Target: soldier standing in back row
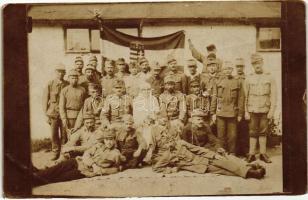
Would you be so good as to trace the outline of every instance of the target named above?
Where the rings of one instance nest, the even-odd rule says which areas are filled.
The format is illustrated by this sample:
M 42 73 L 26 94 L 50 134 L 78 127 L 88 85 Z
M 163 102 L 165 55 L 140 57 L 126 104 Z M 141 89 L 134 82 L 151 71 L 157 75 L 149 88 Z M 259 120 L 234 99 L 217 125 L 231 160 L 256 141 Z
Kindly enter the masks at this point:
M 246 85 L 246 97 L 245 106 L 246 108 L 245 117 L 249 122 L 249 130 L 250 136 L 249 153 L 246 161 L 251 162 L 256 160 L 255 151 L 257 143 L 259 140 L 260 154 L 260 159 L 267 163 L 271 163 L 271 161 L 266 154 L 266 149 L 267 135 L 269 120 L 272 120 L 273 118 L 276 107 L 276 101 L 277 97 L 276 90 L 276 85 L 275 81 L 271 75 L 263 71 L 263 58 L 258 54 L 253 54 L 251 57 L 251 62 L 254 69 L 254 73 L 247 77 L 245 85 Z
M 197 74 L 197 64 L 195 60 L 194 59 L 190 59 L 187 61 L 187 65 L 189 72 L 189 74 L 187 76 L 187 94 L 190 94 L 195 93 L 191 90 L 190 86 L 191 82 L 199 82 L 199 86 L 201 81 L 201 76 L 198 72 Z
M 182 72 L 178 70 L 179 66 L 178 67 L 176 59 L 173 56 L 169 55 L 168 55 L 167 59 L 168 69 L 169 70 L 166 74 L 166 76 L 172 76 L 175 82 L 175 90 L 180 92 L 184 94 L 188 93 L 187 92 L 187 79 L 186 75 Z
M 102 74 L 97 70 L 98 61 L 96 56 L 94 55 L 89 57 L 89 61 L 88 64 L 90 64 L 95 68 L 94 73 L 95 78 L 96 80 L 100 80 L 102 78 Z
M 63 79 L 65 74 L 65 68 L 63 64 L 59 64 L 55 66 L 56 78 L 50 81 L 44 91 L 43 98 L 43 108 L 49 124 L 51 128 L 51 133 L 52 149 L 53 155 L 52 160 L 56 160 L 59 156 L 60 150 L 60 140 L 59 131 L 62 138 L 63 136 L 63 131 L 61 127 L 61 122 L 59 114 L 59 105 L 60 93 L 62 89 L 68 85 L 68 82 Z
M 113 61 L 109 59 L 108 58 L 105 62 L 105 66 L 106 76 L 104 76 L 101 80 L 102 93 L 103 97 L 105 97 L 113 93 L 113 86 L 115 79 L 116 81 L 115 72 L 115 66 Z
M 69 85 L 67 87 L 63 88 L 60 94 L 60 100 L 59 104 L 60 116 L 62 121 L 64 132 L 65 130 L 62 140 L 62 144 L 66 143 L 66 142 L 68 138 L 68 131 L 74 127 L 78 114 L 83 105 L 84 101 L 86 97 L 86 93 L 85 89 L 77 84 L 78 82 L 78 72 L 74 70 L 70 70 L 68 74 Z
M 99 84 L 99 79 L 96 78 L 95 73 L 95 68 L 90 64 L 89 64 L 85 67 L 85 68 L 84 72 L 85 71 L 84 75 L 79 76 L 78 83 L 80 86 L 84 87 L 84 88 L 87 92 L 87 96 L 89 96 L 88 90 L 88 86 L 90 83 L 95 84 Z
M 224 62 L 223 69 L 224 77 L 217 85 L 217 107 L 216 112 L 217 120 L 216 118 L 217 124 L 217 134 L 219 139 L 223 144 L 225 149 L 230 153 L 235 154 L 236 152 L 237 125 L 237 123 L 241 121 L 244 111 L 244 102 L 245 98 L 244 94 L 244 90 L 242 86 L 239 81 L 232 76 L 233 67 L 231 62 Z M 216 117 L 213 117 L 215 121 Z
M 79 76 L 83 75 L 82 70 L 84 66 L 84 62 L 81 56 L 77 56 L 75 59 L 75 64 L 74 68 L 79 74 Z
M 160 64 L 157 62 L 153 62 L 151 66 L 152 72 L 151 70 L 151 75 L 146 81 L 151 85 L 152 91 L 152 95 L 158 99 L 161 93 L 163 92 L 164 88 L 164 82 L 162 77 L 161 76 L 161 72 L 162 70 Z

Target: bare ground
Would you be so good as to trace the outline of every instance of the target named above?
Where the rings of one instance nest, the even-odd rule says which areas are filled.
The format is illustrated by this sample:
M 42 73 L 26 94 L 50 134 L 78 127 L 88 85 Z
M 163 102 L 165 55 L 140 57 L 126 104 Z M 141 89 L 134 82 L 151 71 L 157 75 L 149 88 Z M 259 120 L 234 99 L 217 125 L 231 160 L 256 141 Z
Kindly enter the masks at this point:
M 267 173 L 264 179 L 260 180 L 252 179 L 245 179 L 238 177 L 210 174 L 198 174 L 182 171 L 175 174 L 171 174 L 165 175 L 152 172 L 151 166 L 140 169 L 131 169 L 112 175 L 81 179 L 68 182 L 55 183 L 33 188 L 33 195 L 48 195 L 67 196 L 116 197 L 149 196 L 166 196 L 189 195 L 223 195 L 246 194 L 257 194 L 282 193 L 282 158 L 281 147 L 277 147 L 269 150 L 269 155 L 274 163 L 266 164 L 261 161 L 257 161 L 261 164 L 266 166 Z M 32 160 L 34 165 L 39 168 L 43 168 L 53 163 L 48 162 L 51 153 L 43 152 L 38 152 L 32 154 Z

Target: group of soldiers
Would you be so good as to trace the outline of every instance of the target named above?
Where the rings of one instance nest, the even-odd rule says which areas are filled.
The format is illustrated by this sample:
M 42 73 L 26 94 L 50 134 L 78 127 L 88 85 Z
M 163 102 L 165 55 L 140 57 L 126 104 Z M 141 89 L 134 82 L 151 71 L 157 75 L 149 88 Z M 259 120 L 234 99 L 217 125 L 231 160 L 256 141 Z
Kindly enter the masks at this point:
M 101 74 L 97 69 L 98 64 L 96 56 L 91 56 L 86 67 L 81 56 L 75 57 L 75 67 L 67 73 L 63 64 L 56 65 L 56 78 L 50 81 L 45 89 L 43 105 L 47 120 L 51 128 L 53 160 L 57 163 L 48 169 L 36 171 L 36 175 L 44 182 L 55 182 L 114 173 L 130 168 L 136 168 L 146 165 L 152 165 L 155 172 L 171 173 L 180 170 L 186 170 L 198 173 L 218 173 L 228 175 L 236 175 L 245 178 L 262 178 L 265 174 L 265 168 L 255 162 L 257 153 L 256 148 L 259 143 L 259 158 L 266 163 L 272 162 L 266 153 L 266 137 L 269 121 L 273 119 L 276 105 L 276 87 L 275 82 L 271 75 L 263 71 L 263 57 L 258 54 L 251 54 L 251 62 L 254 72 L 246 77 L 244 73 L 245 64 L 242 58 L 236 59 L 234 64 L 228 61 L 222 62 L 216 55 L 216 45 L 208 45 L 206 56 L 197 51 L 189 39 L 189 47 L 194 58 L 187 61 L 188 74 L 184 74 L 174 57 L 168 55 L 166 68 L 157 62 L 149 63 L 145 57 L 140 58 L 137 62 L 127 64 L 123 58 L 116 60 L 104 59 L 104 66 Z M 241 136 L 239 132 L 249 133 L 249 150 L 246 161 L 236 157 L 238 148 L 237 141 Z M 196 60 L 203 64 L 202 72 L 198 74 Z M 235 65 L 236 71 L 236 76 L 231 75 Z M 67 81 L 63 79 L 66 73 Z

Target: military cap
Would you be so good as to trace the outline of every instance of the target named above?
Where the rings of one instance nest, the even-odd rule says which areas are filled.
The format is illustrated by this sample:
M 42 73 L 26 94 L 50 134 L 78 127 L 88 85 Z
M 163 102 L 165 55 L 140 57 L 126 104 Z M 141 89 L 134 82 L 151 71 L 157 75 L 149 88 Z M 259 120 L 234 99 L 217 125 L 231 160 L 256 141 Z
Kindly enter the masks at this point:
M 167 75 L 164 79 L 164 83 L 171 82 L 175 82 L 175 80 L 173 76 L 169 75 Z
M 254 54 L 252 54 L 251 57 L 251 63 L 255 63 L 258 62 L 263 61 L 263 59 L 261 55 L 256 53 Z
M 209 60 L 207 61 L 207 65 L 214 64 L 218 64 L 218 61 L 215 59 L 211 60 Z
M 156 70 L 161 70 L 161 68 L 160 64 L 156 61 L 152 62 L 150 66 L 151 66 L 151 69 Z
M 75 59 L 75 63 L 80 61 L 81 62 L 83 63 L 83 60 L 81 56 L 76 56 Z
M 133 124 L 134 121 L 133 116 L 130 114 L 126 114 L 122 116 L 122 120 L 125 122 L 132 122 Z
M 124 81 L 120 79 L 116 79 L 113 84 L 113 87 L 125 87 L 125 82 Z
M 189 59 L 187 62 L 187 66 L 190 67 L 197 67 L 197 64 L 195 60 L 193 59 Z
M 106 139 L 115 139 L 116 134 L 116 130 L 114 129 L 110 129 L 108 130 L 104 130 L 103 133 L 103 138 Z
M 216 49 L 216 46 L 213 44 L 211 44 L 206 47 L 206 48 L 208 51 L 212 51 Z
M 95 67 L 91 64 L 87 64 L 87 65 L 84 69 L 84 71 L 89 70 L 87 69 L 94 70 L 95 70 Z
M 115 66 L 115 62 L 112 60 L 107 58 L 105 61 L 105 65 L 108 63 L 113 66 Z
M 167 63 L 172 63 L 170 62 L 176 61 L 176 60 L 173 55 L 169 54 L 167 57 Z
M 97 57 L 94 55 L 93 55 L 89 57 L 89 61 L 97 61 Z
M 89 84 L 88 82 L 88 89 L 91 90 L 91 89 L 95 90 L 99 89 L 100 85 L 95 83 L 90 82 Z
M 207 116 L 205 112 L 201 109 L 194 109 L 191 114 L 191 117 L 206 117 Z
M 235 62 L 235 66 L 245 66 L 245 63 L 243 58 L 236 58 Z
M 207 57 L 208 60 L 212 60 L 216 59 L 216 54 L 214 53 L 209 53 Z
M 233 68 L 233 63 L 229 61 L 225 61 L 223 64 L 222 69 L 228 69 Z
M 125 59 L 124 58 L 120 58 L 116 61 L 116 65 L 120 65 L 121 63 L 121 65 L 125 65 Z
M 64 64 L 60 63 L 59 63 L 55 65 L 55 70 L 58 71 L 65 71 L 65 67 Z
M 73 69 L 68 72 L 68 76 L 79 76 L 79 73 L 75 70 Z
M 83 119 L 85 120 L 86 119 L 95 119 L 95 118 L 92 112 L 85 112 L 83 115 Z
M 141 57 L 139 61 L 139 65 L 143 64 L 144 63 L 149 61 L 144 57 Z

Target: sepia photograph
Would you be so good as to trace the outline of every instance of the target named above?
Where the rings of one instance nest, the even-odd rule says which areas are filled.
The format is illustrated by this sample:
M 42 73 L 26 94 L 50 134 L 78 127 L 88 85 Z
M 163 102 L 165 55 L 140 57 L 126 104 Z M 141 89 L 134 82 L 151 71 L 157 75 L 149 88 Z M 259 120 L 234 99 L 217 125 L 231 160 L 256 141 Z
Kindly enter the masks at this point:
M 283 116 L 287 109 L 283 105 L 283 77 L 287 75 L 283 62 L 285 58 L 283 42 L 284 32 L 284 7 L 280 1 L 179 1 L 175 2 L 131 2 L 26 4 L 27 31 L 26 35 L 28 74 L 29 147 L 31 175 L 31 195 L 46 197 L 136 197 L 159 196 L 240 195 L 284 194 L 284 161 L 285 144 L 283 140 L 286 125 Z M 302 105 L 306 105 L 305 90 L 300 88 Z

